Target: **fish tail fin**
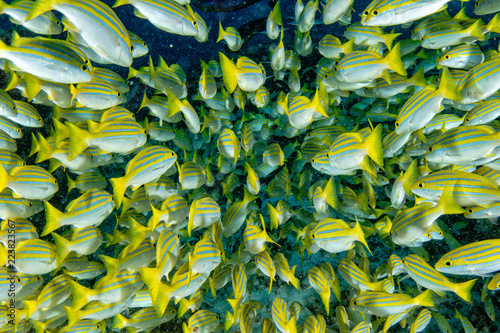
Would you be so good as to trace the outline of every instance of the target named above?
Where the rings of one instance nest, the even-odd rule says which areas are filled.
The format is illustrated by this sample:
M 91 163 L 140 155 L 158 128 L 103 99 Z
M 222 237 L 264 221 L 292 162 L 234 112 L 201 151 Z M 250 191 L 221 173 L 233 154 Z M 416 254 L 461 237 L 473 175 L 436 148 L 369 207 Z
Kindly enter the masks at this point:
M 405 192 L 407 196 L 412 196 L 411 187 L 417 180 L 418 172 L 417 159 L 414 159 L 408 168 L 405 172 L 403 176 L 403 187 Z
M 249 203 L 259 198 L 259 196 L 257 195 L 252 195 L 245 186 L 244 188 L 244 195 L 243 202 Z
M 113 4 L 112 8 L 118 7 L 124 5 L 128 4 L 130 2 L 127 0 L 118 0 Z
M 452 76 L 447 67 L 445 67 L 442 74 L 440 84 L 438 89 L 438 93 L 442 94 L 445 98 L 455 101 L 458 101 L 462 99 L 462 95 L 458 92 L 456 83 Z
M 276 209 L 269 203 L 267 203 L 268 210 L 270 215 L 270 229 L 271 231 L 278 228 L 279 226 L 278 213 Z
M 150 292 L 151 299 L 154 305 L 157 300 L 161 282 L 161 276 L 159 276 L 158 268 L 146 267 L 140 267 L 139 270 L 142 279 L 145 284 Z
M 154 230 L 161 220 L 162 212 L 151 204 L 152 214 L 149 223 L 151 225 L 151 229 Z
M 363 231 L 362 227 L 357 219 L 356 218 L 356 223 L 354 227 L 353 228 L 354 233 L 358 235 L 358 241 L 362 243 L 364 245 L 371 255 L 373 255 L 370 249 L 366 240 L 364 231 Z
M 37 142 L 38 144 L 38 151 L 37 156 L 35 162 L 38 163 L 42 162 L 48 159 L 52 156 L 53 149 L 47 141 L 43 136 L 39 135 L 39 138 Z M 37 140 L 34 138 L 33 136 L 33 140 Z
M 472 280 L 461 283 L 456 284 L 456 289 L 455 291 L 457 295 L 468 302 L 472 302 L 472 299 L 470 291 L 473 287 L 477 279 Z
M 143 226 L 139 223 L 133 218 L 129 217 L 129 234 L 130 246 L 129 251 L 133 251 L 139 247 L 139 246 L 146 237 L 149 231 L 148 227 Z
M 322 292 L 319 294 L 322 301 L 324 305 L 325 309 L 327 313 L 327 315 L 329 315 L 329 311 L 330 293 L 330 288 L 328 288 L 328 291 L 324 292 Z
M 238 83 L 237 74 L 237 69 L 235 64 L 226 56 L 223 53 L 219 52 L 220 63 L 223 74 L 223 81 L 228 93 L 232 94 L 236 88 Z
M 31 7 L 30 11 L 28 13 L 25 18 L 25 22 L 30 20 L 48 11 L 52 10 L 54 0 L 37 0 Z
M 46 222 L 43 230 L 41 234 L 42 237 L 47 235 L 52 232 L 61 227 L 61 219 L 64 213 L 60 211 L 49 203 L 48 201 L 44 201 L 45 214 L 46 218 Z
M 113 319 L 112 328 L 114 328 L 120 330 L 126 326 L 127 324 L 127 318 L 126 318 L 120 314 L 117 314 Z
M 131 67 L 129 67 L 127 78 L 127 80 L 131 80 L 130 79 L 135 77 L 138 74 L 138 70 L 135 69 Z
M 414 298 L 415 302 L 421 306 L 428 307 L 432 307 L 435 305 L 434 301 L 432 297 L 433 293 L 433 291 L 429 289 L 427 289 L 427 290 Z
M 336 190 L 336 188 L 335 184 L 334 177 L 332 176 L 327 183 L 324 189 L 324 193 L 326 194 L 325 199 L 325 200 L 333 209 L 337 209 L 339 205 L 339 202 Z
M 58 267 L 64 260 L 68 255 L 70 252 L 71 245 L 71 241 L 63 237 L 56 233 L 51 233 L 55 246 L 57 257 L 56 265 L 57 263 Z
M 187 322 L 183 322 L 182 325 L 182 327 L 183 333 L 189 333 L 191 332 L 186 323 Z
M 177 315 L 178 318 L 182 317 L 189 309 L 190 304 L 188 300 L 186 298 L 182 298 L 179 303 L 179 305 Z
M 392 45 L 395 39 L 401 35 L 401 33 L 389 33 L 391 34 L 387 34 L 383 35 L 384 41 L 384 43 L 390 51 L 392 49 Z
M 442 194 L 440 199 L 439 200 L 438 205 L 441 210 L 443 214 L 461 214 L 465 211 L 464 210 L 457 202 L 454 195 L 453 191 L 453 187 L 449 186 L 445 186 L 445 187 Z
M 222 26 L 220 19 L 219 21 L 219 31 L 217 41 L 216 41 L 217 43 L 221 41 L 224 37 L 226 33 Z
M 99 255 L 100 260 L 101 260 L 105 267 L 107 276 L 115 276 L 118 271 L 120 267 L 120 261 L 119 259 L 110 257 L 105 255 Z
M 9 5 L 3 1 L 1 0 L 0 1 L 0 14 L 3 14 L 3 12 L 7 7 L 8 9 Z
M 68 130 L 70 144 L 68 157 L 68 161 L 72 160 L 82 153 L 88 146 L 88 138 L 92 135 L 86 131 L 81 129 L 75 125 L 69 122 L 66 122 L 66 126 Z
M 319 89 L 317 89 L 314 97 L 312 101 L 311 101 L 315 111 L 320 114 L 328 118 L 329 116 L 326 111 L 325 108 L 321 102 L 320 94 Z
M 26 90 L 28 102 L 30 102 L 40 91 L 42 87 L 42 83 L 40 79 L 37 77 L 33 75 L 28 74 L 24 74 L 23 78 L 26 84 Z
M 94 290 L 81 285 L 74 280 L 68 279 L 67 282 L 72 294 L 72 309 L 80 310 L 84 306 L 91 300 L 91 296 L 95 294 Z
M 58 144 L 69 136 L 67 126 L 57 119 L 53 117 L 54 136 L 53 134 L 55 144 L 58 145 Z M 54 108 L 54 112 L 55 112 L 56 108 Z M 58 109 L 62 110 L 63 109 L 59 108 Z
M 33 314 L 37 309 L 38 303 L 36 300 L 32 300 L 28 301 L 26 300 L 24 301 L 23 302 L 23 309 L 25 308 L 27 309 L 26 314 L 26 318 L 24 319 L 28 320 Z
M 115 203 L 115 205 L 117 209 L 121 206 L 125 193 L 126 187 L 125 188 L 126 183 L 122 177 L 118 178 L 111 178 L 110 181 L 112 185 L 113 189 L 113 195 Z
M 154 302 L 154 307 L 158 317 L 162 317 L 166 309 L 170 299 L 170 293 L 171 293 L 170 289 L 168 285 L 161 283 L 158 279 L 158 283 L 160 284 L 159 288 L 158 297 L 156 302 Z
M 482 41 L 483 39 L 484 41 L 485 36 L 483 32 L 484 23 L 483 23 L 482 19 L 477 19 L 472 25 L 465 29 L 465 32 L 471 37 L 475 37 Z
M 351 39 L 342 45 L 343 49 L 345 55 L 351 53 L 353 51 L 354 47 L 354 43 L 355 39 Z
M 500 13 L 497 13 L 488 23 L 485 28 L 485 30 L 491 32 L 500 33 Z
M 295 276 L 295 271 L 297 266 L 296 265 L 292 267 L 289 273 L 289 275 L 288 277 L 291 283 L 296 289 L 300 290 L 300 281 Z
M 411 79 L 413 83 L 414 86 L 417 86 L 424 87 L 428 85 L 428 83 L 425 77 L 424 67 L 421 67 L 413 76 Z
M 188 255 L 188 265 L 189 269 L 188 270 L 187 283 L 187 287 L 189 287 L 192 278 L 192 274 L 193 260 L 191 252 L 189 252 Z
M 271 13 L 271 15 L 273 19 L 278 25 L 282 25 L 282 15 L 280 7 L 280 4 L 281 3 L 277 2 Z
M 76 181 L 72 179 L 69 175 L 70 174 L 66 174 L 67 178 L 67 182 L 68 190 L 67 194 L 69 194 L 71 190 L 75 188 L 76 184 Z
M 0 192 L 4 190 L 7 187 L 9 179 L 9 175 L 2 165 L 0 163 Z
M 402 61 L 401 56 L 400 49 L 400 45 L 399 43 L 394 46 L 394 47 L 384 59 L 386 62 L 388 68 L 401 75 L 406 76 L 407 76 L 407 72 Z
M 378 124 L 369 136 L 365 139 L 366 150 L 368 155 L 374 162 L 380 166 L 384 165 L 383 159 L 382 136 L 382 128 L 381 124 Z
M 39 144 L 38 140 L 35 135 L 34 132 L 31 132 L 31 146 L 30 151 L 28 157 L 30 157 L 32 156 L 39 151 Z
M 68 322 L 67 328 L 69 329 L 79 322 L 80 322 L 83 316 L 83 312 L 82 314 L 81 310 L 73 309 L 72 307 L 64 306 L 64 309 L 67 316 Z
M 140 106 L 138 110 L 140 110 L 146 107 L 147 107 L 147 105 L 150 101 L 147 96 L 146 91 L 145 89 L 143 96 L 143 98 L 141 102 Z

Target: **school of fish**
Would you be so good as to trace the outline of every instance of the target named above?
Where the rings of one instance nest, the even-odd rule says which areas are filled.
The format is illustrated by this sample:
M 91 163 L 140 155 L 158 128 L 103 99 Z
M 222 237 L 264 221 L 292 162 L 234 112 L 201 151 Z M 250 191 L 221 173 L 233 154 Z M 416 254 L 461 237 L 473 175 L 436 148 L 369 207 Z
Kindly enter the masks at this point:
M 397 332 L 397 328 L 412 332 L 454 332 L 458 326 L 468 333 L 477 331 L 466 306 L 480 307 L 494 330 L 500 280 L 500 237 L 496 225 L 500 212 L 500 94 L 500 0 L 476 0 L 474 13 L 465 11 L 468 0 L 374 0 L 360 13 L 353 12 L 354 0 L 279 1 L 269 10 L 265 33 L 271 44 L 268 62 L 260 55 L 241 52 L 245 41 L 236 28 L 220 22 L 210 27 L 189 0 L 118 0 L 111 6 L 97 0 L 16 0 L 9 4 L 0 1 L 0 11 L 15 25 L 10 42 L 0 41 L 0 64 L 8 79 L 0 94 L 0 332 L 148 332 L 160 326 L 165 332 L 204 333 L 229 331 L 247 333 Z M 197 84 L 191 85 L 182 66 L 149 56 L 149 66 L 134 68 L 132 59 L 148 55 L 148 45 L 125 25 L 112 8 L 131 5 L 137 18 L 149 21 L 160 33 L 194 37 L 202 50 L 210 33 L 218 35 L 219 58 L 201 60 Z M 462 236 L 454 226 L 467 224 L 473 218 L 476 228 L 490 228 L 489 237 L 474 237 L 474 230 Z M 309 33 L 334 25 L 343 34 L 325 34 L 315 46 Z M 141 104 L 127 104 L 132 81 L 140 85 Z M 18 141 L 31 135 L 31 148 L 18 152 Z M 108 68 L 110 64 L 128 69 L 127 79 Z M 317 67 L 302 67 L 302 60 L 317 56 Z M 293 7 L 294 18 L 281 17 L 284 6 Z M 451 3 L 462 9 L 450 16 L 446 7 Z M 150 112 L 142 122 L 135 119 L 140 110 Z M 182 316 L 182 325 L 171 325 Z

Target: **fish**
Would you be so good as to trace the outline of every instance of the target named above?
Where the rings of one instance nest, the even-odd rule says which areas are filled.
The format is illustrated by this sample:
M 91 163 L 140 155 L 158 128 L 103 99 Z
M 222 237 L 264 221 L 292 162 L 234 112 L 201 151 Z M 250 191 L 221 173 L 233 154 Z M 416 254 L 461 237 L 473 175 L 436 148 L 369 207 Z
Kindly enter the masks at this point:
M 42 14 L 51 10 L 56 10 L 63 14 L 67 19 L 65 26 L 69 31 L 75 31 L 94 52 L 110 62 L 120 66 L 129 67 L 132 63 L 132 45 L 126 29 L 114 11 L 107 5 L 98 1 L 78 1 L 78 4 L 67 0 L 39 0 L 34 3 L 25 19 L 30 20 Z
M 436 262 L 435 267 L 439 272 L 458 275 L 463 275 L 492 276 L 493 273 L 499 270 L 500 260 L 499 250 L 500 248 L 500 242 L 496 239 L 491 239 L 470 243 L 455 249 L 445 254 Z
M 297 332 L 296 322 L 295 317 L 290 315 L 287 303 L 283 299 L 279 298 L 275 298 L 272 305 L 272 320 L 278 330 L 283 333 L 293 333 Z
M 223 79 L 228 92 L 229 93 L 233 93 L 237 86 L 246 92 L 255 92 L 264 82 L 264 76 L 262 70 L 254 61 L 247 57 L 239 57 L 235 65 L 225 54 L 219 52 L 219 57 L 223 75 Z

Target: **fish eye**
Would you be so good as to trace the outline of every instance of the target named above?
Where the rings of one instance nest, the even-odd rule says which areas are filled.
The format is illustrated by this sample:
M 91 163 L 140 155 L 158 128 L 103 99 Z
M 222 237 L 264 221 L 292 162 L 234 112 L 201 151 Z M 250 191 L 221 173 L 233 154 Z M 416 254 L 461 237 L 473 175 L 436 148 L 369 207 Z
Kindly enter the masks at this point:
M 55 180 L 54 178 L 54 184 L 57 184 L 58 183 L 56 178 Z
M 369 15 L 369 12 L 368 11 L 364 11 L 364 15 Z
M 423 183 L 419 183 L 418 186 L 419 188 L 423 188 L 423 186 L 424 188 Z
M 451 56 L 447 55 L 446 54 L 445 59 L 449 60 L 451 58 L 449 57 Z
M 88 69 L 89 68 L 85 65 L 84 65 L 81 67 L 82 71 L 87 71 Z
M 84 59 L 84 63 L 87 64 L 90 62 L 89 59 Z
M 56 23 L 56 25 L 60 25 L 60 21 L 58 20 L 54 23 Z
M 197 24 L 196 20 L 193 20 L 192 23 L 196 28 Z
M 399 127 L 400 125 L 399 121 L 398 123 L 397 121 L 395 124 L 396 127 Z
M 315 163 L 315 159 L 313 157 L 312 162 L 313 163 Z
M 121 93 L 119 92 L 117 92 L 117 96 L 120 97 L 121 97 Z
M 449 267 L 453 266 L 451 265 L 453 264 L 449 261 L 445 262 L 445 265 Z
M 373 10 L 373 15 L 376 16 L 380 15 L 379 14 L 379 11 L 375 10 L 374 12 Z
M 432 150 L 432 146 L 429 146 L 428 150 L 430 151 L 428 152 L 432 152 L 433 148 Z
M 172 151 L 171 154 L 172 157 L 175 155 Z
M 466 118 L 466 120 L 468 123 L 471 119 L 470 118 Z

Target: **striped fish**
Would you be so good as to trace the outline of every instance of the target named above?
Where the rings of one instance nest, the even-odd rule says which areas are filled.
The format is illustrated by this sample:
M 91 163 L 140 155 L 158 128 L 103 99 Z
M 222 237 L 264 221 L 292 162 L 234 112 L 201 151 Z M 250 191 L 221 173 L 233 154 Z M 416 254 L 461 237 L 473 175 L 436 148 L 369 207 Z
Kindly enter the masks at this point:
M 91 81 L 79 83 L 76 87 L 71 84 L 70 88 L 73 98 L 77 100 L 76 105 L 78 107 L 87 107 L 93 109 L 106 109 L 120 104 L 124 101 L 122 95 L 110 82 L 100 79 L 93 79 Z
M 402 1 L 398 0 L 374 0 L 363 13 L 361 20 L 361 24 L 369 26 L 389 26 L 402 24 L 419 20 L 424 17 L 440 11 L 446 8 L 446 4 L 452 0 L 439 0 L 430 2 L 425 0 L 406 0 Z
M 116 206 L 119 208 L 126 189 L 130 186 L 135 189 L 149 182 L 156 182 L 160 177 L 164 173 L 176 162 L 177 156 L 173 151 L 163 146 L 150 146 L 142 150 L 127 163 L 124 176 L 119 178 L 111 178 L 110 181 L 113 187 L 113 194 Z
M 190 316 L 187 325 L 184 321 L 182 325 L 183 327 L 183 332 L 188 333 L 207 333 L 215 331 L 216 327 L 220 324 L 218 316 L 214 313 L 208 310 L 199 310 Z
M 219 41 L 224 40 L 227 44 L 228 48 L 233 52 L 237 51 L 241 48 L 243 44 L 243 40 L 237 29 L 233 27 L 226 27 L 225 31 L 219 19 L 219 32 L 218 37 L 216 42 L 221 42 Z
M 475 174 L 457 170 L 440 170 L 429 174 L 421 178 L 413 185 L 411 189 L 414 194 L 429 200 L 438 201 L 445 187 L 450 185 L 453 189 L 453 194 L 458 204 L 463 207 L 467 207 L 479 205 L 485 206 L 500 201 L 500 190 L 496 182 L 488 178 Z
M 417 333 L 425 330 L 429 324 L 432 318 L 432 314 L 430 310 L 426 309 L 422 309 L 419 313 L 415 319 L 415 321 L 411 324 L 410 329 L 410 333 Z
M 265 247 L 266 242 L 270 242 L 276 244 L 278 244 L 272 240 L 267 233 L 265 225 L 264 220 L 261 214 L 259 214 L 261 225 L 262 223 L 262 231 L 258 225 L 249 225 L 248 223 L 243 233 L 243 239 L 246 250 L 251 253 L 255 255 L 263 251 Z
M 76 310 L 68 306 L 64 306 L 65 313 L 68 319 L 68 327 L 77 327 L 83 323 L 85 323 L 81 329 L 88 329 L 94 326 L 95 321 L 99 321 L 105 319 L 110 318 L 120 313 L 125 310 L 128 306 L 127 302 L 108 303 L 104 303 L 97 301 L 92 301 L 84 309 Z M 90 322 L 85 322 L 86 318 L 92 321 Z
M 21 128 L 13 121 L 5 117 L 0 117 L 0 131 L 1 131 L 7 134 L 10 138 L 14 139 L 18 139 L 23 137 L 23 134 Z
M 435 265 L 435 268 L 440 272 L 449 274 L 462 275 L 493 276 L 490 274 L 500 270 L 500 240 L 496 239 L 491 239 L 472 243 L 459 247 L 443 255 Z
M 15 266 L 18 271 L 24 274 L 35 275 L 48 273 L 57 267 L 56 260 L 57 255 L 53 244 L 43 240 L 37 239 L 30 239 L 19 243 L 16 247 L 16 251 Z
M 304 96 L 296 96 L 291 98 L 289 106 L 285 107 L 285 111 L 288 116 L 288 120 L 293 127 L 297 129 L 302 129 L 306 127 L 314 120 L 318 117 L 318 114 L 328 118 L 328 115 L 321 101 L 320 97 L 319 90 L 317 90 L 312 100 Z
M 230 160 L 234 160 L 236 164 L 239 157 L 240 149 L 240 143 L 235 134 L 232 130 L 228 128 L 224 128 L 222 132 L 221 132 L 217 141 L 217 147 L 220 153 L 225 157 Z
M 149 330 L 154 328 L 174 318 L 176 313 L 175 308 L 167 308 L 167 309 L 162 317 L 158 317 L 153 307 L 145 307 L 136 312 L 129 318 L 124 317 L 120 314 L 115 315 L 113 318 L 113 322 L 111 327 L 119 330 L 123 328 L 141 330 Z
M 13 167 L 8 175 L 5 170 L 0 164 L 0 187 L 2 190 L 8 187 L 13 191 L 13 196 L 27 199 L 42 200 L 51 198 L 53 194 L 57 192 L 59 187 L 58 188 L 57 180 L 46 170 L 38 166 L 32 165 Z
M 219 52 L 220 63 L 222 68 L 224 85 L 228 93 L 233 93 L 238 85 L 244 92 L 254 92 L 265 82 L 265 76 L 261 67 L 248 57 L 239 57 L 235 65 L 229 58 L 227 58 L 224 54 Z
M 187 286 L 189 287 L 192 275 L 201 273 L 205 274 L 209 274 L 213 270 L 220 264 L 221 260 L 221 252 L 218 248 L 215 242 L 210 238 L 204 237 L 195 244 L 193 251 L 188 254 L 188 265 L 189 265 Z
M 276 269 L 273 261 L 268 251 L 269 250 L 264 250 L 255 255 L 255 262 L 257 267 L 262 273 L 270 278 L 269 289 L 268 294 L 270 294 L 272 287 L 272 283 L 274 279 L 276 273 Z
M 279 298 L 275 298 L 272 304 L 272 320 L 278 330 L 282 333 L 296 333 L 297 331 L 296 322 L 295 317 L 291 315 L 287 303 L 283 299 Z
M 41 235 L 44 236 L 65 225 L 70 225 L 79 228 L 98 225 L 112 212 L 115 206 L 112 200 L 112 196 L 104 190 L 94 189 L 86 192 L 79 197 L 70 202 L 66 207 L 65 212 L 60 211 L 47 201 L 44 202 L 46 221 L 43 231 Z
M 105 151 L 117 153 L 122 152 L 130 152 L 143 145 L 147 138 L 145 129 L 134 120 L 118 119 L 120 120 L 100 124 L 98 128 L 95 128 L 95 131 L 89 132 L 81 129 L 69 122 L 65 124 L 68 128 L 70 141 L 70 149 L 69 160 L 73 159 L 81 153 L 86 148 L 90 146 L 98 147 Z
M 392 48 L 393 41 L 400 35 L 399 33 L 393 34 L 385 34 L 381 28 L 377 27 L 369 27 L 362 25 L 359 21 L 349 25 L 344 33 L 345 37 L 350 40 L 354 39 L 354 44 L 358 45 L 369 46 L 376 46 L 382 43 L 386 45 L 388 49 Z
M 65 238 L 55 233 L 52 234 L 56 250 L 58 263 L 62 263 L 70 252 L 74 252 L 80 255 L 91 255 L 99 248 L 103 241 L 102 235 L 99 229 L 93 226 L 76 229 L 70 239 Z
M 460 29 L 450 28 L 452 29 L 442 29 L 434 31 L 430 31 L 423 36 L 422 43 L 422 47 L 429 49 L 439 49 L 463 43 L 464 42 L 474 42 L 479 40 L 483 41 L 485 37 L 482 30 L 484 26 L 482 19 L 477 19 L 475 23 L 466 28 Z
M 321 248 L 330 253 L 338 253 L 349 250 L 355 246 L 355 241 L 358 241 L 364 244 L 369 251 L 368 243 L 367 245 L 363 231 L 358 221 L 352 229 L 344 220 L 329 218 L 324 218 L 317 224 L 311 236 L 316 244 Z
M 0 46 L 0 57 L 7 59 L 13 63 L 16 68 L 33 75 L 43 80 L 62 83 L 76 83 L 89 81 L 91 78 L 91 72 L 92 68 L 89 59 L 78 49 L 70 43 L 63 40 L 43 38 L 21 38 L 16 33 L 13 37 L 13 41 L 9 47 L 1 41 Z
M 481 64 L 484 60 L 484 55 L 478 45 L 473 43 L 468 43 L 455 47 L 448 51 L 439 58 L 438 63 L 439 65 L 448 67 L 468 70 L 475 66 Z
M 338 264 L 339 273 L 349 285 L 360 291 L 385 291 L 384 286 L 385 280 L 373 282 L 370 276 L 365 272 L 360 269 L 356 264 L 351 261 L 345 259 L 341 259 Z
M 476 103 L 489 97 L 495 93 L 500 87 L 500 80 L 498 79 L 500 64 L 500 59 L 496 58 L 495 59 L 484 62 L 470 69 L 464 77 L 457 83 L 458 91 L 462 96 L 460 103 L 465 104 Z
M 319 267 L 313 266 L 307 273 L 308 279 L 310 284 L 317 293 L 319 294 L 328 315 L 329 315 L 329 307 L 331 290 L 328 282 L 327 277 Z
M 464 316 L 460 314 L 460 313 L 456 308 L 455 310 L 455 318 L 459 319 L 461 321 L 463 329 L 464 329 L 465 333 L 476 333 L 477 331 L 467 317 Z
M 106 272 L 104 265 L 99 262 L 95 261 L 91 261 L 84 267 L 80 269 L 76 270 L 71 270 L 64 268 L 63 267 L 63 272 L 67 275 L 72 277 L 76 279 L 92 279 Z
M 476 104 L 467 114 L 465 119 L 463 123 L 465 125 L 477 125 L 486 124 L 491 122 L 497 118 L 500 114 L 500 99 L 496 98 L 486 101 L 482 101 Z
M 188 128 L 191 133 L 196 134 L 200 132 L 200 122 L 199 117 L 195 110 L 187 100 L 180 101 L 170 90 L 167 90 L 168 104 L 168 112 L 167 116 L 170 118 L 176 114 L 180 112 L 184 118 L 184 122 Z
M 434 306 L 434 302 L 432 298 L 432 290 L 427 290 L 414 298 L 406 294 L 390 294 L 385 292 L 375 291 L 367 291 L 360 294 L 354 298 L 353 309 L 368 314 L 386 317 L 392 314 L 400 313 L 408 311 L 417 306 L 421 306 L 430 307 Z
M 38 112 L 35 107 L 28 103 L 20 101 L 14 101 L 15 105 L 15 109 L 17 110 L 17 115 L 13 116 L 7 116 L 7 118 L 14 122 L 23 126 L 36 128 L 43 127 L 43 120 Z
M 437 271 L 421 257 L 415 254 L 411 254 L 403 258 L 403 262 L 410 277 L 419 285 L 428 289 L 430 289 L 436 292 L 450 291 L 455 293 L 460 297 L 470 303 L 472 299 L 470 292 L 477 279 L 475 279 L 461 283 L 454 283 L 449 280 L 443 275 Z
M 100 56 L 112 63 L 122 66 L 127 67 L 132 64 L 132 45 L 126 29 L 114 11 L 107 5 L 99 1 L 92 0 L 88 1 L 58 0 L 54 1 L 48 0 L 38 0 L 33 5 L 25 20 L 29 20 L 51 10 L 58 10 L 72 24 L 64 26 L 71 31 L 76 31 L 90 48 Z

